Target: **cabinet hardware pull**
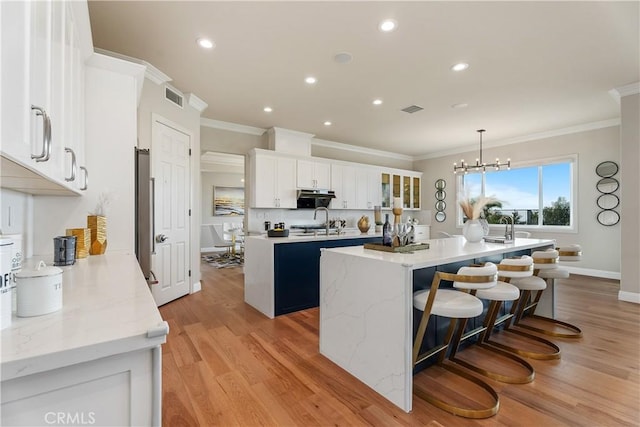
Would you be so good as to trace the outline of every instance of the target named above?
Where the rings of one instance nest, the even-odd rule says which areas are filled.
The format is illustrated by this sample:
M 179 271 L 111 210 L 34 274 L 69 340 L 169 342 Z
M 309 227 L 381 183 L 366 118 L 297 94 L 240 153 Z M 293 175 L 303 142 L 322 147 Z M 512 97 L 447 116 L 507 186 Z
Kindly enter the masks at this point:
M 89 179 L 88 176 L 88 172 L 85 166 L 80 166 L 79 169 L 84 172 L 84 184 L 81 188 L 80 186 L 80 190 L 84 191 L 87 190 L 88 186 Z
M 75 180 L 76 178 L 76 172 L 77 168 L 76 155 L 74 151 L 71 148 L 65 147 L 65 152 L 71 154 L 71 173 L 69 177 L 65 177 L 65 181 L 70 182 Z
M 36 111 L 36 116 L 42 116 L 43 121 L 42 148 L 42 153 L 38 155 L 31 154 L 31 158 L 36 160 L 36 162 L 44 162 L 49 160 L 51 151 L 51 122 L 49 116 L 43 108 L 31 104 L 31 109 Z

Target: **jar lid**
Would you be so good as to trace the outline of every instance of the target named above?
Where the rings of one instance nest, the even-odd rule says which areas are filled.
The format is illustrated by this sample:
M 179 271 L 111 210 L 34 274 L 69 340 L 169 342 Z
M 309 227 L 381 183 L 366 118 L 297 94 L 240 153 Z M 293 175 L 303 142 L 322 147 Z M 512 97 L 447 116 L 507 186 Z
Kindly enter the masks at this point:
M 61 268 L 53 266 L 47 266 L 44 261 L 40 261 L 35 269 L 27 269 L 23 268 L 21 271 L 16 273 L 16 278 L 28 278 L 50 276 L 54 276 L 62 273 L 63 271 Z

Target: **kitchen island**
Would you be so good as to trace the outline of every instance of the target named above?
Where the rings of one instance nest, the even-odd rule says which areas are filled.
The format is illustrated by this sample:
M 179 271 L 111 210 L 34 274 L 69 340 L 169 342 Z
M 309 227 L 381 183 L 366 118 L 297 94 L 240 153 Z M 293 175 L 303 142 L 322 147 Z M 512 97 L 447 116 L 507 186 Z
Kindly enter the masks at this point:
M 77 260 L 74 266 L 62 267 L 63 304 L 60 310 L 46 315 L 24 318 L 13 316 L 11 326 L 1 331 L 1 425 L 77 425 L 81 424 L 102 425 L 161 425 L 161 346 L 166 340 L 168 325 L 161 317 L 134 255 L 130 253 L 108 253 Z
M 270 318 L 279 315 L 319 306 L 319 271 L 320 249 L 350 246 L 381 241 L 381 234 L 362 234 L 354 232 L 346 233 L 325 235 L 303 234 L 284 237 L 250 236 L 245 239 L 244 285 L 245 301 Z
M 323 249 L 320 261 L 320 329 L 319 343 L 322 354 L 399 407 L 408 412 L 412 410 L 412 351 L 414 330 L 412 297 L 414 290 L 428 288 L 436 271 L 456 272 L 460 266 L 473 263 L 491 261 L 497 263 L 504 257 L 528 254 L 534 249 L 553 246 L 553 240 L 517 239 L 512 243 L 468 243 L 461 237 L 428 240 L 430 248 L 409 254 L 384 252 L 366 249 L 362 246 L 327 249 Z M 432 343 L 440 338 L 437 328 L 433 328 L 425 340 Z

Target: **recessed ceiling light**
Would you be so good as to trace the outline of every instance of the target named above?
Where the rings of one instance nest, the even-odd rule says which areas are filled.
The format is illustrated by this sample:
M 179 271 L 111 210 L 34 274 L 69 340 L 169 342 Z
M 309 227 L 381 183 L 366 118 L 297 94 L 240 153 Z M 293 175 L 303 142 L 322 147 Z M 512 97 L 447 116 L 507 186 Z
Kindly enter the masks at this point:
M 468 107 L 468 104 L 466 103 L 458 103 L 451 105 L 452 110 L 453 109 L 462 109 Z
M 332 122 L 330 121 L 325 121 L 324 124 L 326 126 L 331 126 L 332 124 Z
M 381 21 L 379 25 L 380 32 L 381 31 L 386 32 L 390 32 L 396 29 L 397 27 L 397 21 L 396 21 L 392 19 L 386 19 L 382 21 Z
M 451 68 L 451 70 L 458 72 L 459 71 L 463 71 L 469 68 L 469 64 L 467 63 L 456 63 L 458 64 L 454 64 Z
M 263 111 L 269 113 L 273 111 L 273 109 L 271 107 L 267 106 L 266 105 L 263 109 Z
M 206 38 L 201 38 L 197 39 L 197 42 L 200 47 L 208 49 L 212 49 L 215 45 L 216 44 L 212 41 Z
M 384 102 L 380 99 L 376 99 L 372 101 L 373 105 L 380 105 Z
M 305 82 L 308 84 L 314 84 L 318 81 L 317 80 L 315 77 L 311 76 L 305 78 Z

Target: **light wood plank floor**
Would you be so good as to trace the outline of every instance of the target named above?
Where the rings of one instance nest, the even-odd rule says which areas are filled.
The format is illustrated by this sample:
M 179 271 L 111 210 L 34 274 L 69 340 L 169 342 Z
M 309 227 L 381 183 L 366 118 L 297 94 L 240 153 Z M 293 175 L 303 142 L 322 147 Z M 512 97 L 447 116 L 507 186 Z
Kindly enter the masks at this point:
M 241 268 L 217 269 L 202 263 L 202 291 L 179 299 L 160 308 L 163 318 L 170 323 L 170 333 L 163 349 L 163 425 L 168 426 L 258 426 L 370 425 L 379 426 L 415 425 L 436 426 L 640 426 L 640 305 L 617 301 L 618 282 L 577 276 L 558 282 L 558 318 L 581 326 L 585 336 L 582 340 L 554 340 L 561 346 L 562 358 L 556 361 L 530 361 L 536 370 L 535 382 L 524 385 L 506 385 L 489 380 L 501 397 L 500 412 L 487 420 L 470 420 L 452 416 L 414 397 L 414 411 L 407 415 L 318 353 L 318 309 L 307 310 L 270 320 L 243 302 L 243 277 Z M 414 378 L 424 385 L 443 388 L 450 383 L 435 369 L 428 369 Z

